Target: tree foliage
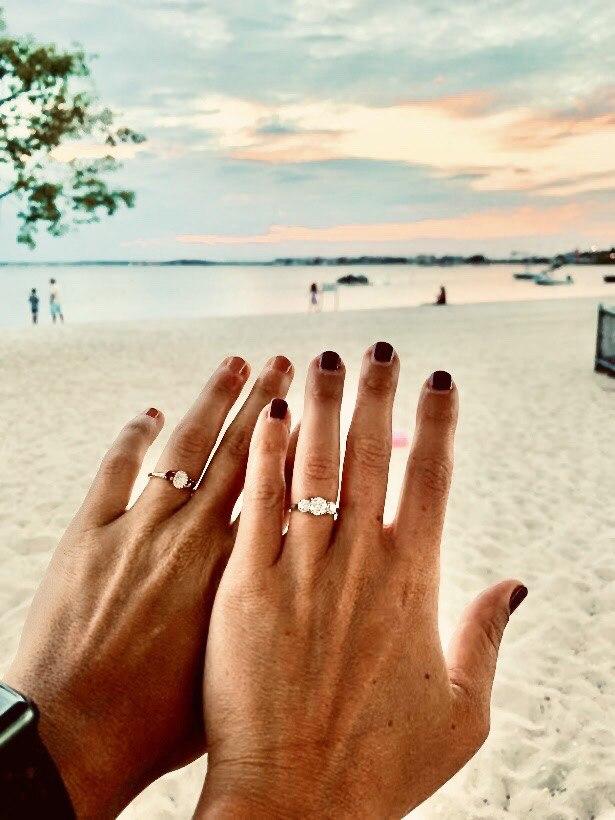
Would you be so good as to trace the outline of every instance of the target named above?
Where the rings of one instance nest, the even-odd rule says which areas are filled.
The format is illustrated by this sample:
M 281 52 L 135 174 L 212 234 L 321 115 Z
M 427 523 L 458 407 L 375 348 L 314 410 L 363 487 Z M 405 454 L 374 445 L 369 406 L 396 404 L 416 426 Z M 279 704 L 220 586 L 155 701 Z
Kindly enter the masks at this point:
M 103 214 L 112 215 L 122 206 L 133 207 L 135 199 L 134 192 L 109 187 L 104 177 L 121 167 L 111 154 L 90 160 L 57 161 L 54 153 L 60 146 L 83 140 L 111 149 L 122 144 L 140 144 L 146 138 L 127 127 L 116 127 L 112 110 L 100 107 L 91 92 L 89 60 L 83 50 L 62 51 L 51 45 L 40 44 L 31 39 L 3 36 L 3 23 L 0 9 L 0 200 L 14 195 L 20 200 L 17 241 L 33 248 L 38 227 L 44 227 L 53 237 L 65 234 L 73 224 L 98 221 Z

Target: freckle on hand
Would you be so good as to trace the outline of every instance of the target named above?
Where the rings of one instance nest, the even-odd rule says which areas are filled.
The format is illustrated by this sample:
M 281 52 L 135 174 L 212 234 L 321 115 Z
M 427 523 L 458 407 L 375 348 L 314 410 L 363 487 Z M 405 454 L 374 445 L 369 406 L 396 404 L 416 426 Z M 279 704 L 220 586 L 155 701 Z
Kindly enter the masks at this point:
M 430 674 L 426 672 L 424 675 L 424 677 L 426 680 L 430 680 Z

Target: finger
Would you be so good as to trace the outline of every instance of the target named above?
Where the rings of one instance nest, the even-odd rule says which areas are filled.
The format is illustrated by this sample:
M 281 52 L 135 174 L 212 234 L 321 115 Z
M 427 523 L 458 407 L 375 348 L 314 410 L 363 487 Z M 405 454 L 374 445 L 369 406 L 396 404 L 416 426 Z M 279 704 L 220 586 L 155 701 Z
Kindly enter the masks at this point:
M 344 384 L 345 368 L 338 354 L 327 350 L 310 364 L 305 391 L 304 410 L 297 445 L 291 492 L 291 501 L 294 505 L 301 499 L 321 497 L 328 501 L 337 501 L 339 482 L 340 441 L 340 411 Z M 290 560 L 302 564 L 312 562 L 328 548 L 334 521 L 332 516 L 328 514 L 317 516 L 295 510 L 291 514 L 285 550 Z
M 437 370 L 424 385 L 418 406 L 416 426 L 396 518 L 393 527 L 395 543 L 403 560 L 409 560 L 420 568 L 422 576 L 436 580 L 439 573 L 439 550 L 453 466 L 453 445 L 458 412 L 458 395 L 449 373 Z
M 239 395 L 249 374 L 249 366 L 243 358 L 233 356 L 224 360 L 211 377 L 194 403 L 173 432 L 155 468 L 156 473 L 182 469 L 193 480 L 198 480 L 205 466 L 229 411 Z M 167 514 L 183 506 L 191 497 L 190 493 L 176 488 L 168 481 L 152 477 L 137 504 L 148 504 Z
M 458 628 L 451 642 L 447 660 L 449 678 L 460 700 L 459 705 L 465 707 L 472 706 L 471 713 L 488 719 L 491 694 L 501 640 L 510 616 L 527 595 L 528 589 L 518 581 L 508 580 L 499 583 L 483 592 L 464 611 Z
M 285 493 L 284 510 L 283 531 L 287 528 L 288 522 L 291 492 L 291 486 L 297 440 L 300 427 L 299 423 L 290 434 L 284 470 L 285 482 Z M 239 514 L 233 523 L 231 534 L 233 543 L 237 536 L 241 514 Z
M 243 498 L 243 503 L 236 540 L 231 559 L 234 564 L 270 566 L 276 561 L 281 549 L 285 489 L 284 468 L 289 438 L 290 414 L 285 400 L 277 398 L 261 412 L 251 442 Z
M 290 435 L 285 464 L 285 486 L 286 490 L 285 497 L 285 510 L 288 511 L 291 505 L 292 484 L 298 439 L 301 427 L 299 422 L 292 431 Z
M 340 527 L 360 527 L 362 531 L 374 526 L 381 527 L 384 513 L 391 450 L 393 405 L 399 373 L 399 359 L 391 345 L 386 342 L 378 342 L 366 351 L 364 355 L 355 408 L 347 440 L 342 481 L 340 507 L 342 513 Z
M 125 512 L 138 474 L 147 450 L 160 432 L 164 424 L 164 415 L 155 408 L 150 408 L 129 422 L 123 429 L 105 456 L 96 475 L 81 509 L 82 514 L 94 525 L 100 526 L 110 523 Z
M 275 397 L 285 397 L 293 379 L 293 365 L 285 356 L 277 356 L 268 362 L 259 376 L 243 406 L 224 435 L 207 469 L 200 486 L 192 501 L 190 506 L 213 507 L 225 518 L 230 519 L 234 507 L 243 487 L 251 437 L 260 412 Z

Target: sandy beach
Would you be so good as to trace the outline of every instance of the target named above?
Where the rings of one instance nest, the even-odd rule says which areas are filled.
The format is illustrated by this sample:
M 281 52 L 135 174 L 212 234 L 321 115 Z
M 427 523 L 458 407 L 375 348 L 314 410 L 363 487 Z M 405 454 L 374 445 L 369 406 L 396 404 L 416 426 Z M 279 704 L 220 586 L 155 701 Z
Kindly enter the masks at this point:
M 381 338 L 392 342 L 403 359 L 395 415 L 395 429 L 411 430 L 420 382 L 434 369 L 449 369 L 461 390 L 461 415 L 456 448 L 456 468 L 444 539 L 441 620 L 445 642 L 463 605 L 490 582 L 509 576 L 525 580 L 531 593 L 506 632 L 495 688 L 491 738 L 475 759 L 413 816 L 452 820 L 530 818 L 541 820 L 606 820 L 615 816 L 615 528 L 613 516 L 615 380 L 593 374 L 597 300 L 581 299 L 319 314 L 115 323 L 5 330 L 0 335 L 1 431 L 0 526 L 0 674 L 13 655 L 31 595 L 62 532 L 78 505 L 102 454 L 126 419 L 154 404 L 165 411 L 167 427 L 144 466 L 150 469 L 171 429 L 219 359 L 234 352 L 246 356 L 256 371 L 269 355 L 284 353 L 294 360 L 298 374 L 288 400 L 295 419 L 300 415 L 304 372 L 309 359 L 326 347 L 338 350 L 349 369 L 343 418 L 348 424 L 363 348 Z M 152 785 L 122 816 L 152 820 L 191 817 L 205 764 L 201 761 Z M 389 502 L 395 502 L 408 449 L 397 449 L 391 463 Z

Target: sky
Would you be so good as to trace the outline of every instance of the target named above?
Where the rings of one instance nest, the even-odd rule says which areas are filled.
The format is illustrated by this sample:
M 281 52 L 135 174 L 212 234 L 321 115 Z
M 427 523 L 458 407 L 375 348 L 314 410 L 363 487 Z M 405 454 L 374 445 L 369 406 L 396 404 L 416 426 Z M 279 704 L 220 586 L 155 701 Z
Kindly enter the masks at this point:
M 3 201 L 0 212 L 0 258 L 9 260 L 146 259 L 191 258 L 254 260 L 281 256 L 446 253 L 547 253 L 615 244 L 615 7 L 604 0 L 415 0 L 213 0 L 63 0 L 61 5 L 33 0 L 1 0 L 10 35 L 26 34 L 65 46 L 78 42 L 94 55 L 93 76 L 100 100 L 120 113 L 119 121 L 147 134 L 147 143 L 120 152 L 124 167 L 112 180 L 137 192 L 137 207 L 56 240 L 42 234 L 35 252 L 15 245 L 15 203 Z M 63 147 L 56 160 L 95 155 L 96 146 L 81 144 Z

